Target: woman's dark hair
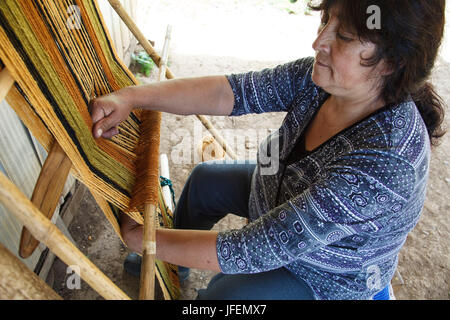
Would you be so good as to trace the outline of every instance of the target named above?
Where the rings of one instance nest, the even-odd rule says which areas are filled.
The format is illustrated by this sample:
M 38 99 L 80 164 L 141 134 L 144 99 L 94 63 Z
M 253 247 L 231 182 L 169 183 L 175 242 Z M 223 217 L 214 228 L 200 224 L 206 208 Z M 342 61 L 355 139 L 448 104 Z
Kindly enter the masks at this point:
M 431 83 L 427 81 L 433 68 L 443 37 L 445 25 L 445 0 L 334 0 L 323 0 L 318 3 L 309 2 L 309 8 L 315 11 L 321 11 L 323 24 L 328 21 L 330 9 L 336 5 L 338 10 L 340 23 L 343 28 L 356 34 L 362 42 L 373 42 L 376 46 L 376 53 L 371 57 L 365 60 L 364 66 L 375 66 L 383 59 L 392 73 L 384 77 L 382 85 L 382 96 L 386 103 L 399 103 L 406 100 L 410 95 L 416 104 L 427 127 L 428 133 L 432 144 L 436 145 L 438 139 L 446 133 L 442 128 L 444 117 L 444 104 Z M 381 28 L 369 28 L 368 22 L 371 12 L 368 8 L 374 5 L 378 6 L 380 14 Z

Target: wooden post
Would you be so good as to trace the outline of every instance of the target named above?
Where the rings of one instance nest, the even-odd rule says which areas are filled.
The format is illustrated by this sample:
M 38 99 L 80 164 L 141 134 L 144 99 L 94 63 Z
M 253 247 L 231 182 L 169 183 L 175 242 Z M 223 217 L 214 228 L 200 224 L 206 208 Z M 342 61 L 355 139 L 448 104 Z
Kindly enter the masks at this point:
M 21 261 L 15 256 L 5 247 L 0 242 L 0 300 L 62 300 L 62 298 L 40 278 L 33 272 Z
M 54 225 L 44 216 L 2 172 L 0 172 L 0 201 L 10 213 L 14 215 L 31 233 L 35 238 L 44 244 L 64 262 L 69 266 L 75 265 L 79 271 L 79 276 L 84 280 L 95 290 L 106 299 L 119 300 L 117 299 L 129 300 L 130 298 L 120 289 L 100 270 Z
M 156 205 L 151 203 L 144 203 L 144 221 L 143 246 L 141 270 L 140 289 L 139 300 L 154 300 L 155 271 L 156 247 L 156 230 L 157 226 L 156 215 Z M 161 66 L 159 71 L 158 81 L 164 81 L 166 77 L 165 69 L 167 64 L 172 28 L 169 24 L 166 32 L 165 41 L 162 54 Z M 140 161 L 145 161 L 145 159 L 141 159 Z
M 62 149 L 57 141 L 55 141 L 51 149 L 43 166 L 38 179 L 32 196 L 31 201 L 40 211 L 44 216 L 51 220 L 52 217 L 57 206 L 63 189 L 72 165 L 70 160 Z M 19 253 L 22 258 L 27 258 L 32 254 L 39 244 L 39 241 L 34 238 L 25 226 L 22 231 L 20 244 Z
M 155 272 L 156 243 L 156 231 L 155 227 L 156 221 L 156 205 L 152 204 L 145 204 L 144 215 L 144 222 L 143 245 L 141 272 L 140 287 L 139 300 L 154 300 Z

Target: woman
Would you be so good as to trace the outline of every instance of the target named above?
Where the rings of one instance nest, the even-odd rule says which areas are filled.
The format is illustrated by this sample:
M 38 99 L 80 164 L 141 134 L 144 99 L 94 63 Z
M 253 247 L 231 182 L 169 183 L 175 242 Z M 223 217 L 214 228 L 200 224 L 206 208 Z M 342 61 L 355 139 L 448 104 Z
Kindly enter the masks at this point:
M 428 80 L 443 36 L 445 0 L 356 1 L 340 1 L 324 0 L 312 9 L 322 11 L 322 22 L 313 47 L 317 55 L 258 72 L 235 75 L 175 80 L 124 89 L 92 101 L 93 136 L 107 138 L 117 133 L 116 126 L 136 107 L 184 115 L 197 114 L 238 116 L 243 114 L 284 111 L 287 115 L 280 129 L 261 144 L 257 163 L 233 164 L 218 163 L 197 165 L 187 181 L 175 212 L 175 230 L 157 230 L 157 258 L 184 267 L 214 270 L 221 273 L 214 277 L 206 289 L 199 292 L 199 299 L 370 299 L 385 294 L 396 269 L 399 251 L 418 220 L 424 203 L 430 154 L 430 142 L 435 143 L 442 134 L 443 106 Z M 250 223 L 240 230 L 222 232 L 208 231 L 214 223 L 229 212 L 250 218 Z M 132 251 L 141 252 L 142 228 L 124 215 L 122 222 L 123 237 Z M 262 151 L 278 143 L 280 153 L 270 155 L 272 160 L 279 160 L 278 172 L 265 175 Z M 368 28 L 368 6 L 379 8 L 381 29 Z

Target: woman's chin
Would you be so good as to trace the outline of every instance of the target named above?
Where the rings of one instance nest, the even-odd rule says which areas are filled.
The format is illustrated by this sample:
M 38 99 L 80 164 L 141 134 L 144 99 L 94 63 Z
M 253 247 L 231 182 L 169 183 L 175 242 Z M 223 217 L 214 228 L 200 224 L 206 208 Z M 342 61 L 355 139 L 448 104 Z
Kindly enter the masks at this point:
M 322 75 L 320 73 L 313 71 L 312 76 L 312 81 L 318 86 L 322 88 L 325 88 L 327 85 L 328 81 L 326 81 Z

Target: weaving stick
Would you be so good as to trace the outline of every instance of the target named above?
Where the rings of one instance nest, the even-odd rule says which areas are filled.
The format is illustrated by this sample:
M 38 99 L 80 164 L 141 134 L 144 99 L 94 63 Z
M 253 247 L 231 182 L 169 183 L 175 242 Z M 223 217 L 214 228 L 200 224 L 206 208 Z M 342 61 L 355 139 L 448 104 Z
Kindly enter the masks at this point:
M 139 300 L 154 300 L 155 259 L 156 253 L 156 204 L 151 201 L 157 201 L 151 193 L 153 189 L 148 189 L 148 191 L 140 195 L 141 199 L 132 199 L 138 201 L 137 206 L 140 205 L 139 201 L 144 202 L 144 226 L 142 250 L 142 257 Z M 163 81 L 165 78 L 165 69 L 168 58 L 168 51 L 171 35 L 171 27 L 170 24 L 167 28 L 160 67 L 158 81 Z M 158 169 L 144 166 L 151 166 L 152 162 L 148 161 L 149 153 L 149 147 L 140 147 L 141 151 L 138 155 L 138 161 L 140 162 L 137 166 L 140 170 L 153 171 Z M 151 138 L 149 135 L 153 126 L 149 119 L 143 117 L 142 124 L 142 131 L 139 143 L 145 146 Z M 150 182 L 148 178 L 143 181 L 137 181 L 134 188 L 140 190 L 145 189 L 145 184 Z M 136 175 L 142 175 L 138 170 Z M 159 160 L 157 156 L 156 161 Z M 155 142 L 159 144 L 159 141 Z
M 10 213 L 14 215 L 33 235 L 37 239 L 45 245 L 68 266 L 74 265 L 79 267 L 79 276 L 91 286 L 96 291 L 106 299 L 119 300 L 130 300 L 130 298 L 120 289 L 79 250 L 55 225 L 51 223 L 11 181 L 0 171 L 0 201 Z
M 159 69 L 161 66 L 161 62 L 162 58 L 160 57 L 129 15 L 123 7 L 119 0 L 108 0 L 113 9 L 115 10 L 124 23 L 136 38 L 158 67 Z M 196 115 L 197 118 L 204 126 L 213 136 L 219 144 L 224 150 L 233 160 L 237 160 L 237 156 L 225 140 L 215 128 L 211 121 L 202 115 Z M 175 77 L 171 71 L 167 66 L 166 69 L 166 79 L 175 79 Z

